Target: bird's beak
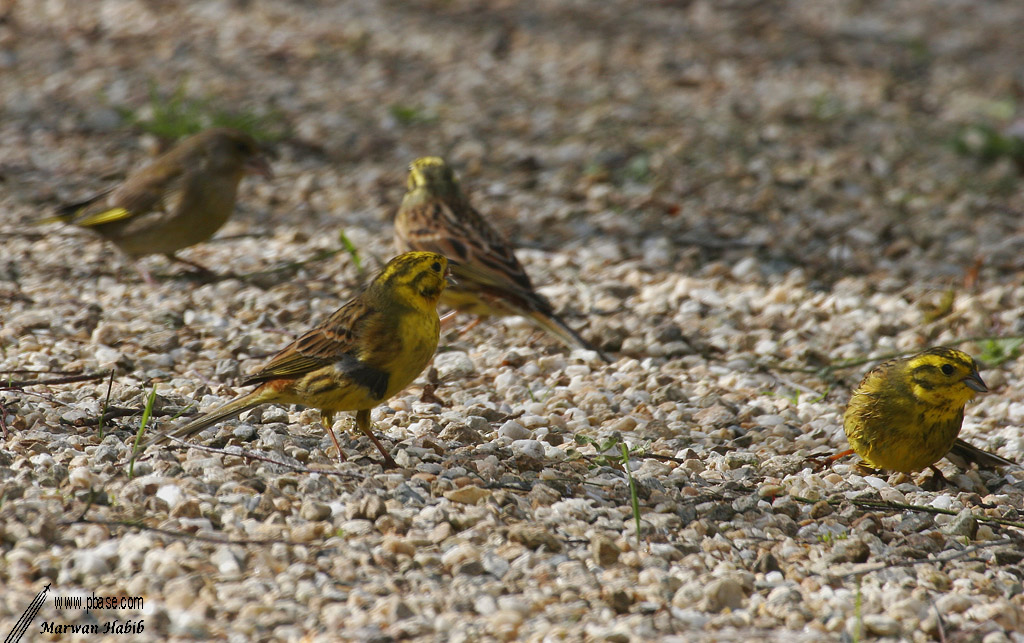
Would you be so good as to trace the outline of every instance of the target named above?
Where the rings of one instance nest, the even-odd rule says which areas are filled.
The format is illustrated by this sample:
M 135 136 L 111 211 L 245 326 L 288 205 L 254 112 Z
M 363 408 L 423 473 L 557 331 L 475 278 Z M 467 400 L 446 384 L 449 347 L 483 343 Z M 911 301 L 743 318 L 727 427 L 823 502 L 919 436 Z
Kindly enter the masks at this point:
M 451 273 L 451 268 L 447 268 L 445 273 L 445 277 L 446 285 L 450 287 L 453 286 L 457 286 L 458 284 L 457 280 L 455 280 Z
M 273 178 L 273 172 L 266 158 L 262 155 L 258 155 L 249 158 L 244 165 L 245 170 L 251 173 L 259 175 L 269 180 Z
M 971 390 L 981 393 L 985 393 L 989 391 L 988 388 L 981 378 L 977 371 L 973 371 L 961 381 Z

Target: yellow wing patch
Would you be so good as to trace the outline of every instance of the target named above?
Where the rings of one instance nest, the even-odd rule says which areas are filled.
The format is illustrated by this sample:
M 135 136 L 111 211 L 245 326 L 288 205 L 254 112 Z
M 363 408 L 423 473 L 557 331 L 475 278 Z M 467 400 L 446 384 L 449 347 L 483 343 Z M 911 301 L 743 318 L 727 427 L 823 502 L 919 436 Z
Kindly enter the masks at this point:
M 107 210 L 86 216 L 74 222 L 77 225 L 85 227 L 97 226 L 126 219 L 132 216 L 132 212 L 124 208 L 112 208 Z

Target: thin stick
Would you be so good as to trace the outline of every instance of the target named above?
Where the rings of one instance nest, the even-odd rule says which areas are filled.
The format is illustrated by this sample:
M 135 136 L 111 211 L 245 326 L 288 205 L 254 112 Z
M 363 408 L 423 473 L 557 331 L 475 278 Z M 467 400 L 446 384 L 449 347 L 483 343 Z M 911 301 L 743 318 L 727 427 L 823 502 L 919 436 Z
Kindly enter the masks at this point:
M 108 376 L 108 372 L 101 372 L 76 375 L 71 375 L 59 378 L 35 380 L 8 380 L 0 389 L 13 389 L 36 385 L 51 385 L 72 383 L 88 381 L 100 380 Z

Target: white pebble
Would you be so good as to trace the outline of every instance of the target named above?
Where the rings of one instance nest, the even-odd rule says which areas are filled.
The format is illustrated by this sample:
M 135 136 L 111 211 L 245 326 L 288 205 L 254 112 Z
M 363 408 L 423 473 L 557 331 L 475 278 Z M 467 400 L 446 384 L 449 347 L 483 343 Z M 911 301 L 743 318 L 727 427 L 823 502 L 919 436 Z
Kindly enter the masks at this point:
M 517 422 L 513 420 L 509 420 L 502 425 L 498 430 L 498 436 L 501 437 L 507 438 L 514 441 L 519 440 L 524 440 L 531 437 L 532 433 L 527 429 Z
M 528 439 L 520 439 L 512 442 L 510 446 L 513 452 L 520 455 L 536 459 L 541 459 L 545 457 L 545 448 L 543 443 L 538 440 Z
M 442 352 L 435 356 L 433 364 L 437 371 L 439 379 L 444 380 L 465 378 L 475 372 L 475 365 L 466 353 L 461 351 Z
M 178 505 L 183 500 L 184 496 L 179 486 L 172 484 L 167 484 L 159 487 L 156 493 L 156 497 L 162 500 L 172 509 Z

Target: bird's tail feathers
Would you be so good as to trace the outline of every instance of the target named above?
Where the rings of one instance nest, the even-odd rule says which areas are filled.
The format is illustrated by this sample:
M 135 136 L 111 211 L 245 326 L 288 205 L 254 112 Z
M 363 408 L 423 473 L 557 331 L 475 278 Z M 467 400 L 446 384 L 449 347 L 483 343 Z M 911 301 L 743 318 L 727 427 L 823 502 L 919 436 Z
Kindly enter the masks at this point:
M 612 361 L 607 355 L 583 338 L 554 313 L 547 314 L 537 310 L 529 310 L 522 313 L 536 325 L 549 332 L 571 348 L 581 348 L 596 352 L 602 360 L 608 363 Z
M 58 222 L 69 223 L 73 221 L 84 208 L 91 205 L 109 194 L 113 188 L 108 189 L 81 200 L 61 205 L 56 208 L 53 215 L 31 222 L 35 225 L 41 225 Z
M 181 440 L 220 422 L 234 417 L 249 409 L 264 403 L 260 388 L 248 394 L 242 396 L 165 433 L 157 433 L 140 447 L 140 451 L 152 445 L 165 442 L 173 438 Z
M 1018 466 L 1017 463 L 997 455 L 974 446 L 962 439 L 958 438 L 950 449 L 950 453 L 958 456 L 970 462 L 975 462 L 980 468 L 990 468 L 1006 466 Z

